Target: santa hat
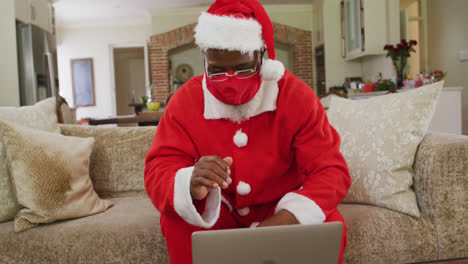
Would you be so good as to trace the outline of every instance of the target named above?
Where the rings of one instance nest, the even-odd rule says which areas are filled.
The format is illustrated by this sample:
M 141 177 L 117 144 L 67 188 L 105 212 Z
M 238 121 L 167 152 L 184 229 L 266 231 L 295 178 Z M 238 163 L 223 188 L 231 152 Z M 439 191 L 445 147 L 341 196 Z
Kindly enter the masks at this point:
M 272 81 L 279 81 L 283 76 L 285 69 L 283 64 L 275 59 L 276 58 L 274 44 L 274 31 L 272 23 L 268 15 L 258 0 L 216 0 L 207 12 L 202 13 L 195 28 L 195 42 L 202 50 L 213 49 L 219 49 L 235 51 L 239 51 L 243 53 L 248 53 L 256 50 L 260 50 L 266 46 L 269 58 L 263 62 L 260 72 L 263 80 Z

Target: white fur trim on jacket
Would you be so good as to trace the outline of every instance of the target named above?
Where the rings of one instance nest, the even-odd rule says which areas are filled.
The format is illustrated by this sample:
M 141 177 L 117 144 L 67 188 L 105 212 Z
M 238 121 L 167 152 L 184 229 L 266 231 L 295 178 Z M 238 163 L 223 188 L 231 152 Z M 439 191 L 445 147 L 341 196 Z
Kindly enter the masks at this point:
M 285 72 L 285 68 L 282 62 L 281 62 L 277 60 L 266 59 L 265 61 L 264 59 L 262 66 L 260 70 L 260 73 L 262 80 L 269 81 L 279 81 L 283 76 Z
M 277 81 L 263 81 L 259 90 L 252 100 L 245 104 L 236 106 L 225 104 L 212 95 L 207 88 L 206 83 L 206 75 L 204 75 L 202 83 L 204 98 L 204 119 L 228 119 L 239 123 L 244 120 L 257 115 L 270 111 L 275 111 L 279 90 Z
M 260 224 L 260 222 L 252 222 L 250 226 L 250 228 L 257 228 Z
M 210 14 L 203 11 L 198 20 L 198 23 L 195 28 L 195 43 L 204 51 L 209 48 L 241 51 L 242 53 L 246 53 L 261 49 L 265 46 L 262 35 L 262 27 L 254 18 L 246 19 L 238 18 L 227 16 L 221 16 Z
M 221 201 L 221 190 L 218 188 L 211 190 L 207 197 L 205 208 L 204 212 L 200 215 L 194 205 L 190 192 L 190 182 L 194 167 L 183 168 L 177 171 L 175 178 L 174 189 L 174 207 L 176 212 L 187 222 L 193 225 L 205 228 L 209 228 L 213 226 L 219 218 Z
M 302 195 L 292 192 L 290 192 L 283 196 L 277 205 L 275 210 L 275 214 L 284 209 L 288 211 L 294 215 L 300 224 L 322 224 L 325 220 L 325 216 L 323 212 L 319 206 L 312 200 Z
M 222 195 L 221 196 L 221 202 L 224 203 L 228 208 L 230 213 L 233 209 L 233 208 L 229 201 Z
M 240 128 L 236 133 L 233 138 L 233 141 L 237 147 L 241 148 L 247 145 L 248 141 L 248 137 Z
M 251 186 L 249 184 L 242 181 L 240 181 L 237 186 L 236 189 L 237 193 L 240 195 L 248 195 L 251 191 Z

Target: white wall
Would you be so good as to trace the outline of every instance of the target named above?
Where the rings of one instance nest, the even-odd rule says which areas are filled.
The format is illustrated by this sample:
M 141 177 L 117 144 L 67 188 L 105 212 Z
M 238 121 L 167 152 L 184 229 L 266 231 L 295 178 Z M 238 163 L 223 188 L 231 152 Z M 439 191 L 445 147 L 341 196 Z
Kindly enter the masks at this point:
M 15 13 L 14 0 L 1 0 L 0 3 L 0 59 L 0 106 L 19 106 L 20 104 L 19 84 L 18 65 L 17 55 L 16 36 Z
M 428 0 L 428 15 L 429 41 L 428 45 L 429 51 L 429 65 L 432 70 L 437 69 L 449 72 L 445 80 L 445 86 L 461 86 L 465 88 L 462 95 L 462 107 L 463 129 L 463 134 L 468 136 L 468 61 L 460 61 L 458 58 L 458 52 L 464 49 L 468 49 L 468 33 L 467 29 L 468 23 L 468 16 L 465 14 L 468 9 L 468 1 L 464 0 L 452 0 L 448 1 L 432 0 Z
M 379 73 L 382 73 L 382 77 L 385 79 L 392 79 L 396 77 L 396 74 L 392 62 L 391 58 L 386 58 L 385 55 L 375 55 L 373 56 L 366 56 L 361 59 L 362 67 L 362 72 L 363 80 L 365 81 L 369 80 L 373 82 L 377 82 Z
M 67 101 L 71 105 L 73 105 L 72 83 L 71 76 L 70 60 L 76 58 L 93 58 L 94 68 L 96 107 L 80 107 L 77 111 L 77 120 L 88 117 L 103 118 L 110 116 L 116 115 L 115 98 L 115 91 L 113 85 L 113 65 L 111 61 L 111 45 L 125 46 L 125 44 L 140 44 L 144 47 L 151 34 L 151 25 L 118 26 L 108 26 L 104 25 L 95 27 L 87 26 L 76 28 L 57 28 L 57 46 L 60 87 L 60 93 Z

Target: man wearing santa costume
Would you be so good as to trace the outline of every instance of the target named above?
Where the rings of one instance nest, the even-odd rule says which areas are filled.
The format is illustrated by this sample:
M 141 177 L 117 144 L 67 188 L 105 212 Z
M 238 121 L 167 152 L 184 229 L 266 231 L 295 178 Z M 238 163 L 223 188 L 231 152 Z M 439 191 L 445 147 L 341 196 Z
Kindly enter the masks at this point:
M 344 221 L 336 206 L 344 199 L 351 184 L 347 165 L 339 149 L 341 139 L 329 122 L 322 106 L 312 89 L 284 68 L 283 64 L 275 59 L 273 26 L 266 12 L 258 0 L 217 0 L 208 11 L 202 13 L 195 29 L 195 40 L 205 56 L 205 73 L 190 80 L 173 95 L 160 122 L 151 147 L 146 157 L 145 176 L 145 185 L 147 193 L 161 214 L 160 220 L 162 232 L 165 236 L 171 264 L 192 263 L 191 234 L 196 231 L 238 228 L 259 228 L 265 226 L 297 224 L 321 224 L 325 222 Z M 346 243 L 346 226 L 343 233 L 340 257 L 341 262 Z M 270 59 L 262 59 L 266 49 Z

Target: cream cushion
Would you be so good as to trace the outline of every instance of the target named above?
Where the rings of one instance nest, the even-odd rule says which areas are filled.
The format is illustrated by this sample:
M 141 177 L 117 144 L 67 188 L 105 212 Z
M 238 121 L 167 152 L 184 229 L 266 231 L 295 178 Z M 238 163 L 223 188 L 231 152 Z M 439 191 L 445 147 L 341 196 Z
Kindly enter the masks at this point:
M 439 82 L 434 84 L 418 88 L 411 91 L 385 95 L 363 100 L 350 100 L 332 96 L 328 113 L 329 121 L 341 136 L 341 151 L 345 158 L 349 167 L 352 181 L 352 185 L 344 202 L 376 205 L 391 209 L 417 217 L 420 215 L 418 208 L 415 194 L 411 187 L 413 183 L 413 162 L 418 145 L 425 135 L 431 120 L 444 82 Z
M 61 133 L 57 123 L 56 106 L 56 98 L 48 98 L 32 106 L 18 107 L 0 107 L 0 120 L 8 121 L 13 123 L 18 124 L 39 130 L 47 131 L 57 133 Z M 9 221 L 13 219 L 16 213 L 20 208 L 14 195 L 10 180 L 4 151 L 3 143 L 0 137 L 0 222 Z
M 109 201 L 101 200 L 94 190 L 89 175 L 89 164 L 94 138 L 81 138 L 69 137 L 53 133 L 40 131 L 0 121 L 0 131 L 3 137 L 5 151 L 10 170 L 10 174 L 17 200 L 23 208 L 16 214 L 14 223 L 16 232 L 21 232 L 42 223 L 49 223 L 58 220 L 80 217 L 103 212 L 113 204 Z

